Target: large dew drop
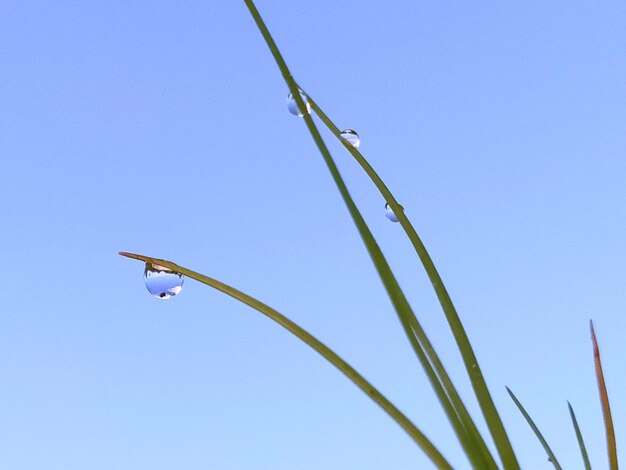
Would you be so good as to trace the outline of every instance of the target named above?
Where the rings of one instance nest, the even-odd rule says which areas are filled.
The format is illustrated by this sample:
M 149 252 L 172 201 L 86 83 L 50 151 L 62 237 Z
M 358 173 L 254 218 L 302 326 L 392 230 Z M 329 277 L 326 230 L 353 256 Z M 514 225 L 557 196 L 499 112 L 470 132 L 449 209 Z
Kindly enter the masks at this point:
M 385 215 L 390 221 L 394 222 L 398 222 L 398 218 L 397 217 L 387 202 L 385 205 Z
M 291 92 L 287 97 L 287 104 L 289 112 L 294 115 L 298 117 L 303 117 L 304 113 L 298 107 L 296 101 Z M 300 90 L 300 95 L 306 107 L 307 114 L 311 114 L 311 106 L 306 95 Z
M 151 294 L 160 299 L 165 300 L 170 298 L 180 293 L 182 289 L 182 285 L 184 280 L 184 276 L 167 268 L 146 262 L 144 274 L 144 281 L 147 289 Z
M 357 132 L 351 129 L 345 129 L 340 134 L 343 139 L 348 142 L 351 146 L 355 148 L 359 148 L 361 141 L 359 136 Z

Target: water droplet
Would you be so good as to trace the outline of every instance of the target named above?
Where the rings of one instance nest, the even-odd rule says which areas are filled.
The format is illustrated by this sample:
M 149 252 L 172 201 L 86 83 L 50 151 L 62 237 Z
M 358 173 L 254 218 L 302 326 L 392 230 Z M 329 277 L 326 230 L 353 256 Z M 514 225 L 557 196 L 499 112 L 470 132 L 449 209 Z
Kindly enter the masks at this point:
M 398 218 L 397 217 L 387 202 L 385 205 L 385 215 L 390 221 L 394 222 L 398 222 Z
M 296 101 L 293 96 L 291 92 L 287 97 L 287 104 L 289 112 L 294 115 L 298 117 L 303 117 L 304 113 L 298 108 Z M 311 114 L 311 106 L 308 101 L 308 97 L 300 90 L 300 95 L 302 99 L 306 106 L 307 114 Z
M 153 295 L 160 299 L 166 300 L 180 293 L 182 289 L 182 285 L 184 280 L 184 276 L 165 267 L 146 262 L 144 274 L 144 279 L 147 290 Z
M 359 148 L 361 141 L 359 136 L 357 132 L 351 129 L 345 129 L 340 134 L 342 138 L 355 148 Z

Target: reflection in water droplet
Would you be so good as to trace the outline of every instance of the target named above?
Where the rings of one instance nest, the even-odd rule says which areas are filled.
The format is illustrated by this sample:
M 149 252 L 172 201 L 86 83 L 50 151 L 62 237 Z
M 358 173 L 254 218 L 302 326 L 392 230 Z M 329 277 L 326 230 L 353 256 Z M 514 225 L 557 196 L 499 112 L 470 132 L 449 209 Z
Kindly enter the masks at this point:
M 291 92 L 287 97 L 287 104 L 289 112 L 294 115 L 299 117 L 303 117 L 304 113 L 298 108 L 296 101 L 293 96 Z M 306 106 L 307 114 L 311 114 L 311 106 L 306 95 L 300 90 L 300 95 Z
M 146 262 L 144 274 L 144 280 L 147 290 L 153 295 L 160 299 L 166 300 L 176 295 L 181 292 L 184 279 L 184 276 L 167 268 Z
M 361 141 L 359 136 L 357 132 L 351 129 L 345 129 L 340 134 L 342 138 L 355 148 L 359 148 Z
M 385 215 L 390 221 L 394 222 L 398 222 L 398 220 L 395 214 L 387 202 L 385 205 Z

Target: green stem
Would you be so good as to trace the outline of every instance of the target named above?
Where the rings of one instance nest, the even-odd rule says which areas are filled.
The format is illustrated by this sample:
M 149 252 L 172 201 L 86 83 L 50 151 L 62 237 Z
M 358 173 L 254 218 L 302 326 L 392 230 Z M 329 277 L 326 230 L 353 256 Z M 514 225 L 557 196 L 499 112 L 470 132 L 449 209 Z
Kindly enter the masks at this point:
M 487 459 L 481 449 L 477 449 L 472 439 L 451 402 L 449 396 L 444 389 L 429 360 L 432 360 L 436 367 L 441 364 L 432 347 L 416 318 L 394 276 L 379 247 L 352 199 L 330 154 L 309 114 L 304 111 L 304 120 L 326 163 L 337 187 L 358 229 L 399 317 L 406 334 L 424 369 L 460 441 L 468 456 L 475 466 L 486 468 L 495 468 L 495 461 Z M 296 103 L 297 108 L 301 110 L 306 109 L 297 85 L 273 39 L 254 4 L 251 0 L 244 0 L 249 9 L 251 14 L 263 36 L 283 76 Z
M 329 129 L 344 145 L 371 179 L 393 211 L 408 237 L 424 267 L 438 298 L 461 354 L 468 375 L 482 411 L 505 468 L 514 470 L 520 468 L 505 429 L 487 386 L 471 344 L 456 310 L 441 278 L 428 252 L 413 226 L 405 214 L 403 209 L 383 181 L 359 151 L 347 143 L 341 136 L 340 131 L 308 94 L 312 109 Z
M 547 442 L 538 428 L 521 403 L 513 393 L 507 386 L 506 389 L 512 399 L 522 414 L 533 431 L 548 455 L 548 460 L 552 463 L 556 470 L 563 470 Z
M 578 424 L 574 411 L 571 405 L 568 400 L 568 407 L 570 415 L 576 435 L 579 446 L 585 467 L 585 470 L 591 470 L 591 466 L 590 463 L 584 442 L 583 437 Z
M 388 415 L 402 427 L 413 440 L 426 454 L 438 468 L 451 470 L 453 468 L 424 434 L 398 409 L 370 383 L 336 353 L 304 329 L 274 309 L 252 297 L 224 283 L 181 266 L 169 261 L 132 253 L 120 252 L 122 256 L 142 261 L 164 267 L 198 281 L 222 292 L 251 307 L 268 317 L 293 334 L 321 355 L 356 385 L 384 410 Z
M 419 323 L 411 321 L 415 316 L 381 251 L 378 245 L 353 201 L 339 173 L 337 168 L 312 121 L 309 116 L 305 114 L 307 125 L 325 160 L 336 184 L 362 237 L 377 270 L 395 308 L 403 328 L 435 391 L 458 437 L 471 460 L 475 463 L 481 461 L 481 456 L 476 453 L 469 442 L 467 433 L 442 384 L 429 359 L 434 357 L 433 362 L 440 365 L 441 363 Z M 298 103 L 299 109 L 304 109 L 303 103 Z

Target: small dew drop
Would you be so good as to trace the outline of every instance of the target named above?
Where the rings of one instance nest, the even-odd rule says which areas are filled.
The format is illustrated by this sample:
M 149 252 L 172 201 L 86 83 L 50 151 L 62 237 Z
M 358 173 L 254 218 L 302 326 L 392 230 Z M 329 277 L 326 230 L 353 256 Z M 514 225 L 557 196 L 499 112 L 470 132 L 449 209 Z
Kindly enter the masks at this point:
M 355 148 L 359 148 L 361 143 L 360 137 L 359 136 L 357 132 L 351 129 L 345 129 L 340 134 L 343 139 L 348 142 L 351 146 Z
M 291 92 L 287 97 L 287 106 L 290 113 L 298 117 L 302 117 L 305 115 L 299 108 Z M 306 107 L 307 114 L 311 114 L 311 106 L 306 95 L 300 90 L 300 95 Z
M 387 202 L 385 205 L 385 215 L 390 221 L 394 222 L 398 222 L 398 218 L 397 217 Z
M 184 280 L 184 276 L 165 267 L 146 262 L 144 274 L 144 281 L 147 289 L 151 294 L 160 299 L 166 300 L 180 293 L 182 289 L 182 285 Z

